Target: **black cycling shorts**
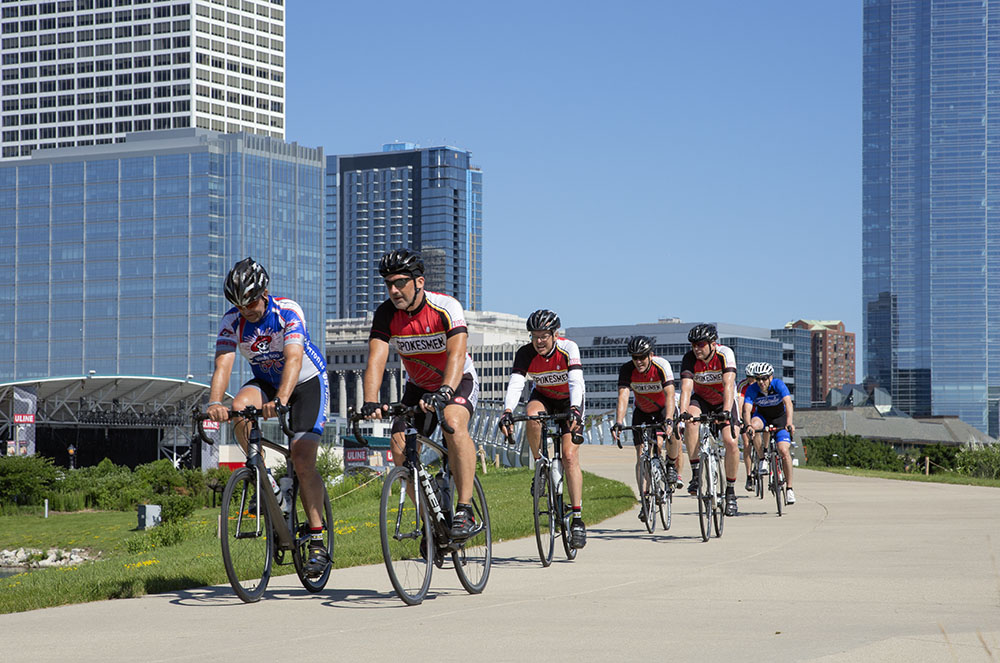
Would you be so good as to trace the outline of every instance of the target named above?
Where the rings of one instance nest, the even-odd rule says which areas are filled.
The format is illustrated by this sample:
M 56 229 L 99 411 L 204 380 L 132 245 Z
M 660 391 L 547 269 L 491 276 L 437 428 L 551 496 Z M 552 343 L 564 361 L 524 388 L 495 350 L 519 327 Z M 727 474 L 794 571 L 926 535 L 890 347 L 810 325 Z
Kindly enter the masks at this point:
M 563 399 L 555 399 L 548 397 L 533 389 L 530 396 L 529 401 L 537 401 L 541 403 L 545 409 L 545 412 L 549 414 L 556 414 L 569 413 L 571 406 L 569 398 Z M 569 421 L 560 421 L 560 430 L 562 434 L 570 434 Z M 581 418 L 583 415 L 583 408 L 581 408 Z
M 328 378 L 326 372 L 322 371 L 312 378 L 297 385 L 294 389 L 287 405 L 291 407 L 288 423 L 291 430 L 295 433 L 313 433 L 321 436 L 326 421 L 329 398 Z M 267 382 L 255 378 L 245 383 L 242 387 L 255 386 L 263 393 L 265 402 L 273 400 L 277 392 L 277 387 Z
M 699 408 L 703 414 L 714 413 L 720 413 L 724 410 L 722 403 L 715 405 L 710 404 L 703 398 L 697 394 L 692 394 L 691 399 L 691 403 Z M 740 421 L 735 397 L 730 413 L 730 421 L 737 424 Z
M 474 412 L 479 394 L 479 386 L 475 376 L 467 372 L 463 376 L 458 388 L 447 405 L 455 404 L 460 405 L 469 411 L 471 417 Z M 414 425 L 417 431 L 428 436 L 434 431 L 438 423 L 436 412 L 426 413 L 421 411 L 414 418 Z M 407 381 L 401 401 L 404 405 L 411 406 L 418 405 L 422 396 L 430 391 L 417 386 L 413 382 Z M 403 433 L 406 429 L 406 423 L 404 419 L 396 417 L 392 425 L 392 433 Z
M 650 413 L 637 408 L 633 412 L 631 423 L 632 426 L 648 424 L 661 424 L 666 420 L 661 411 Z M 635 446 L 641 446 L 641 438 L 633 432 L 633 441 Z

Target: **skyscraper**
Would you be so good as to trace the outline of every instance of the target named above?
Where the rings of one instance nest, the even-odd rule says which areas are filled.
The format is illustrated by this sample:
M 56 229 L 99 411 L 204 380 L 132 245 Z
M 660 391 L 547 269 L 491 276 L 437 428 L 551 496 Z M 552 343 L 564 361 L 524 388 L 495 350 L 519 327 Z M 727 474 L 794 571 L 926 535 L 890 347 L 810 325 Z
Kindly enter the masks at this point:
M 381 153 L 333 156 L 327 159 L 327 284 L 335 284 L 335 291 L 327 294 L 327 319 L 362 317 L 386 299 L 385 287 L 377 269 L 378 260 L 385 252 L 397 248 L 409 248 L 421 252 L 426 268 L 426 289 L 455 296 L 467 310 L 482 309 L 482 171 L 471 163 L 471 153 L 450 147 L 418 148 L 410 143 L 385 144 Z
M 2 110 L 0 114 L 2 158 L 26 157 L 32 150 L 123 142 L 126 133 L 194 126 L 226 133 L 245 132 L 284 138 L 284 0 L 196 0 L 188 3 L 165 0 L 65 0 L 38 2 L 5 0 L 0 21 Z
M 930 0 L 866 0 L 864 7 L 863 162 L 863 250 L 864 364 L 867 378 L 890 391 L 898 408 L 915 415 L 955 415 L 981 430 L 997 435 L 997 416 L 989 417 L 990 403 L 1000 397 L 1000 198 L 1000 95 L 999 1 L 945 2 Z
M 9 351 L 0 355 L 0 380 L 72 375 L 155 375 L 207 382 L 212 373 L 215 341 L 222 315 L 231 306 L 223 297 L 223 279 L 234 262 L 251 255 L 269 270 L 272 294 L 292 298 L 302 306 L 313 342 L 323 349 L 323 150 L 290 145 L 273 138 L 247 134 L 226 135 L 190 128 L 133 135 L 125 143 L 38 151 L 28 159 L 0 163 L 0 241 L 5 257 L 0 263 L 0 305 L 9 312 L 0 323 L 0 337 L 7 340 Z M 248 377 L 246 362 L 237 361 L 232 387 Z

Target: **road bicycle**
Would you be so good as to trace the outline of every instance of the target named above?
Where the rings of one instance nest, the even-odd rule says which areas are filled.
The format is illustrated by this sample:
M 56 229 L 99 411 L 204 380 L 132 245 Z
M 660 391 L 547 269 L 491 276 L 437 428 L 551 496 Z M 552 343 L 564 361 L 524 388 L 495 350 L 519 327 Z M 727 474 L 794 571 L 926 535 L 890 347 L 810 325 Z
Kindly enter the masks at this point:
M 221 552 L 226 573 L 234 592 L 245 602 L 250 603 L 260 600 L 269 582 L 273 564 L 284 565 L 292 563 L 304 588 L 313 593 L 321 591 L 327 583 L 331 572 L 334 547 L 333 515 L 329 496 L 324 485 L 321 513 L 324 531 L 324 544 L 331 562 L 319 576 L 311 577 L 304 571 L 309 555 L 308 549 L 311 538 L 308 519 L 299 499 L 299 485 L 289 447 L 268 440 L 262 436 L 259 424 L 264 412 L 250 404 L 241 411 L 228 410 L 229 419 L 241 418 L 250 424 L 246 464 L 233 471 L 223 491 L 220 519 Z M 264 447 L 282 454 L 285 458 L 288 481 L 281 479 L 287 487 L 281 491 L 265 466 L 262 451 Z M 294 434 L 287 425 L 288 406 L 278 406 L 278 417 L 282 432 L 290 441 Z M 208 444 L 214 443 L 205 433 L 203 425 L 209 415 L 201 413 L 193 415 L 198 436 Z
M 769 433 L 769 440 L 764 454 L 764 458 L 768 471 L 768 490 L 774 495 L 776 503 L 778 516 L 782 515 L 784 507 L 787 503 L 787 481 L 784 470 L 782 458 L 777 446 L 776 433 L 782 429 L 769 424 L 763 430 Z
M 654 444 L 657 431 L 663 431 L 664 426 L 669 428 L 672 424 L 669 420 L 664 424 L 651 423 L 628 426 L 624 426 L 619 430 L 630 430 L 638 437 L 641 446 L 639 464 L 641 488 L 640 502 L 642 510 L 643 520 L 648 532 L 653 533 L 656 526 L 656 514 L 659 513 L 661 523 L 664 530 L 669 530 L 672 518 L 672 499 L 676 488 L 673 482 L 666 482 L 666 469 Z M 623 448 L 619 437 L 617 444 L 619 448 Z
M 571 419 L 572 413 L 547 414 L 542 413 L 535 415 L 514 415 L 510 421 L 514 423 L 524 421 L 539 421 L 542 426 L 540 458 L 536 461 L 532 487 L 534 528 L 538 552 L 543 567 L 547 567 L 553 562 L 555 537 L 560 535 L 565 554 L 570 561 L 576 558 L 578 550 L 571 545 L 571 530 L 572 508 L 564 499 L 564 471 L 561 452 L 562 434 L 560 423 Z M 548 439 L 552 440 L 553 455 L 549 458 Z M 508 443 L 514 445 L 513 435 L 507 435 Z
M 485 495 L 478 476 L 474 477 L 474 489 L 471 501 L 476 525 L 471 535 L 463 540 L 454 540 L 450 533 L 457 494 L 449 463 L 446 443 L 435 441 L 417 431 L 413 418 L 423 412 L 420 407 L 395 403 L 384 406 L 389 416 L 402 418 L 406 422 L 403 464 L 390 470 L 385 478 L 380 501 L 379 524 L 382 553 L 391 584 L 399 597 L 408 605 L 419 605 L 428 593 L 433 567 L 443 568 L 445 557 L 450 556 L 461 584 L 471 594 L 481 593 L 487 584 L 492 562 L 492 540 L 490 516 Z M 352 410 L 349 414 L 356 439 L 366 446 L 359 424 L 365 418 Z M 439 407 L 437 414 L 443 430 L 452 434 Z M 440 469 L 432 477 L 429 466 L 440 457 Z M 429 463 L 423 461 L 425 455 L 429 456 Z
M 757 452 L 757 448 L 754 442 L 755 431 L 750 431 L 751 433 L 749 442 L 745 442 L 745 446 L 749 448 L 743 452 L 749 455 L 751 468 L 749 473 L 753 488 L 754 495 L 759 499 L 764 499 L 764 482 L 762 474 L 760 471 L 760 463 L 761 459 Z
M 728 413 L 718 413 L 707 413 L 687 420 L 687 424 L 699 424 L 699 481 L 697 495 L 700 531 L 704 542 L 708 542 L 713 530 L 717 538 L 722 537 L 725 521 L 725 490 L 724 449 L 717 439 L 722 425 L 730 424 Z

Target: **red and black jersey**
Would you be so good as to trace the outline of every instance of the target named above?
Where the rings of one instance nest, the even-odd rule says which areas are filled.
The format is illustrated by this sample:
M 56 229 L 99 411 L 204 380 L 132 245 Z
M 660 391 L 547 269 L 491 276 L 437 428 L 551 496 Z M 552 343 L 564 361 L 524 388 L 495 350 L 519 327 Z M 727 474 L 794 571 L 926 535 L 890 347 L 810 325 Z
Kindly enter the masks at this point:
M 455 298 L 426 290 L 424 300 L 415 311 L 409 312 L 397 309 L 391 300 L 386 300 L 375 311 L 370 337 L 392 343 L 399 355 L 409 380 L 417 386 L 429 391 L 437 390 L 442 384 L 447 363 L 447 338 L 460 333 L 468 334 L 462 306 Z M 475 370 L 470 356 L 466 354 L 464 372 L 475 375 Z
M 531 343 L 522 346 L 515 355 L 512 371 L 514 373 L 528 376 L 534 383 L 536 390 L 544 396 L 554 399 L 570 399 L 569 370 L 583 370 L 577 343 L 564 338 L 556 338 L 553 350 L 548 356 L 539 355 Z
M 631 360 L 622 365 L 618 379 L 618 388 L 630 388 L 635 396 L 635 407 L 643 412 L 652 413 L 658 413 L 666 407 L 666 388 L 674 384 L 674 377 L 669 362 L 657 356 L 652 356 L 649 366 L 645 372 L 640 372 Z
M 723 394 L 724 388 L 723 377 L 724 373 L 736 373 L 736 362 L 734 353 L 729 347 L 717 344 L 716 349 L 707 362 L 697 359 L 693 350 L 689 350 L 682 359 L 681 374 L 681 379 L 692 379 L 694 383 L 694 393 L 711 405 L 723 405 Z

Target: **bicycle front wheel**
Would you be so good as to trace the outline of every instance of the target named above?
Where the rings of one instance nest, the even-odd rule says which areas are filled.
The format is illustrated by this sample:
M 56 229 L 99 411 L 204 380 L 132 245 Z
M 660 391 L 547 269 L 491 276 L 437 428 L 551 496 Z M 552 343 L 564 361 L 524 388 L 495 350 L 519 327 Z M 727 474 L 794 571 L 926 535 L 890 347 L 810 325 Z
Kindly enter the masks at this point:
M 540 462 L 536 464 L 534 476 L 533 502 L 535 535 L 539 555 L 543 567 L 547 567 L 551 564 L 554 553 L 556 518 L 554 506 L 549 485 L 549 474 L 547 464 Z
M 391 584 L 399 597 L 408 605 L 416 605 L 422 602 L 429 588 L 431 578 L 435 548 L 432 533 L 432 514 L 428 512 L 426 499 L 418 486 L 413 485 L 411 468 L 395 467 L 386 477 L 381 496 L 379 524 L 383 556 Z
M 659 513 L 662 526 L 665 531 L 670 529 L 672 517 L 672 498 L 674 491 L 674 486 L 665 486 L 664 495 L 662 503 L 658 507 Z
M 775 490 L 774 490 L 777 508 L 778 517 L 782 515 L 784 503 L 785 491 L 785 486 L 782 459 L 779 454 L 775 453 L 770 455 L 772 456 L 772 465 L 771 469 L 774 482 Z
M 293 504 L 295 508 L 292 514 L 292 532 L 295 539 L 295 545 L 292 552 L 293 562 L 299 578 L 303 586 L 310 592 L 315 593 L 321 591 L 328 582 L 333 565 L 334 553 L 334 536 L 332 508 L 329 496 L 324 485 L 323 495 L 324 501 L 323 505 L 320 509 L 324 534 L 324 544 L 331 562 L 319 577 L 310 577 L 306 575 L 304 567 L 308 559 L 308 550 L 311 537 L 308 519 L 304 508 L 299 499 L 299 484 L 296 480 L 293 495 Z
M 725 498 L 724 465 L 722 457 L 717 457 L 712 461 L 716 463 L 717 473 L 716 471 L 715 497 L 713 504 L 713 520 L 715 531 L 715 536 L 718 538 L 722 536 L 725 522 Z
M 220 523 L 221 551 L 226 574 L 235 593 L 245 602 L 250 603 L 258 601 L 265 591 L 271 574 L 273 555 L 273 529 L 263 500 L 264 496 L 257 491 L 264 489 L 271 490 L 268 481 L 257 482 L 257 471 L 247 467 L 242 467 L 233 472 L 223 492 Z
M 477 475 L 474 479 L 474 490 L 472 498 L 472 504 L 476 525 L 475 533 L 460 544 L 452 554 L 453 560 L 458 577 L 463 587 L 471 594 L 481 593 L 487 584 L 492 562 L 492 541 L 490 516 L 484 492 Z M 453 485 L 452 494 L 458 497 Z
M 700 476 L 697 495 L 698 503 L 698 507 L 699 523 L 703 542 L 707 542 L 711 534 L 711 516 L 714 498 L 711 465 L 712 460 L 710 456 L 703 455 L 699 467 Z
M 642 503 L 643 513 L 645 517 L 644 523 L 648 532 L 651 533 L 655 530 L 656 521 L 655 498 L 656 487 L 653 485 L 651 461 L 647 460 L 642 463 L 641 470 L 641 478 L 643 486 L 642 499 Z

